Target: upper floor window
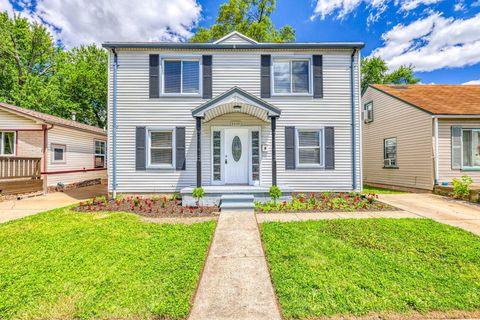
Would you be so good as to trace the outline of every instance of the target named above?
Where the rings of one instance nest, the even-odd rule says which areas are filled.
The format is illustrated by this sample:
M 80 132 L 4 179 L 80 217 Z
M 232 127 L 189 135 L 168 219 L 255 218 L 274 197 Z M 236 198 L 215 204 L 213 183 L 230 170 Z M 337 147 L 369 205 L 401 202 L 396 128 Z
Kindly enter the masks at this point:
M 163 59 L 163 94 L 200 94 L 200 60 L 196 59 Z
M 373 120 L 373 102 L 369 102 L 364 105 L 363 116 L 364 114 L 364 122 L 367 123 L 372 122 Z
M 105 168 L 106 166 L 106 141 L 100 140 L 95 140 L 95 148 L 94 163 L 94 167 L 97 168 Z
M 15 153 L 15 143 L 16 139 L 15 132 L 0 132 L 0 155 L 14 155 Z
M 310 59 L 302 59 L 296 58 L 294 59 L 273 59 L 273 90 L 274 94 L 308 94 L 311 92 L 310 87 Z

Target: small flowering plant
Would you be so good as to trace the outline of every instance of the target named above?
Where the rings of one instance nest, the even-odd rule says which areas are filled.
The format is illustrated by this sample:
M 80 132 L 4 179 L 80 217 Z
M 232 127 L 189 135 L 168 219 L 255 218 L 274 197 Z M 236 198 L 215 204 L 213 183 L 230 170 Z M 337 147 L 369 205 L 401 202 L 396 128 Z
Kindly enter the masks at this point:
M 265 203 L 255 202 L 255 208 L 256 212 L 312 212 L 335 211 L 372 211 L 391 210 L 395 208 L 378 201 L 378 195 L 374 194 L 346 193 L 338 193 L 324 192 L 322 193 L 311 193 L 307 195 L 302 193 L 292 194 L 292 200 L 288 202 L 284 201 L 279 203 L 274 201 L 272 201 Z
M 123 212 L 130 212 L 149 217 L 165 217 L 180 216 L 184 217 L 189 216 L 207 216 L 216 214 L 219 210 L 217 206 L 200 206 L 190 207 L 181 205 L 181 199 L 177 196 L 168 197 L 155 195 L 150 197 L 135 196 L 117 197 L 117 199 L 109 200 L 105 197 L 95 197 L 91 200 L 86 202 L 81 202 L 74 210 L 82 212 L 106 212 L 110 211 Z

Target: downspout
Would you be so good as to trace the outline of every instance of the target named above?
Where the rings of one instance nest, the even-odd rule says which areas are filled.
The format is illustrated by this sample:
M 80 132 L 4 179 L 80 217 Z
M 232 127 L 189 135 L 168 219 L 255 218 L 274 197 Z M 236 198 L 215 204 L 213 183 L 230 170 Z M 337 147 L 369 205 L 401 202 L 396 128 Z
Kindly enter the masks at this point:
M 439 134 L 438 119 L 439 118 L 434 116 L 433 118 L 434 130 L 434 185 L 438 185 L 439 181 L 439 145 L 438 140 Z
M 354 192 L 357 188 L 357 181 L 356 176 L 357 172 L 356 167 L 357 163 L 356 158 L 356 125 L 355 104 L 355 100 L 354 69 L 354 65 L 355 55 L 357 51 L 357 48 L 354 48 L 352 52 L 351 59 L 351 64 L 350 68 L 351 74 L 351 114 L 351 119 L 352 141 L 352 189 Z
M 117 53 L 115 49 L 111 49 L 114 55 L 113 72 L 113 99 L 112 122 L 112 196 L 114 200 L 117 195 L 117 189 L 116 168 L 116 164 L 117 166 L 116 159 L 117 161 L 116 152 L 116 146 L 117 124 L 117 80 L 118 58 Z

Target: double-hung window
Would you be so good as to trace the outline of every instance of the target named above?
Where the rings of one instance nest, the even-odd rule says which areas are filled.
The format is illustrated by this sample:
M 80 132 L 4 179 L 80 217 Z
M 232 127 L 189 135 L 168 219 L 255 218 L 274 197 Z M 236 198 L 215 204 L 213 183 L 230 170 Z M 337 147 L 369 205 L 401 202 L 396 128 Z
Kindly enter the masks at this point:
M 200 59 L 163 59 L 163 94 L 189 94 L 196 95 L 200 94 Z
M 310 88 L 311 84 L 310 77 L 311 72 L 310 63 L 310 59 L 307 58 L 303 59 L 300 58 L 290 59 L 277 58 L 279 59 L 273 59 L 273 94 L 310 94 L 311 90 Z
M 397 166 L 397 139 L 395 138 L 386 138 L 388 139 L 384 139 L 384 167 L 387 168 L 396 168 Z
M 174 142 L 174 129 L 163 130 L 159 130 L 153 129 L 148 131 L 148 165 L 154 167 L 158 167 L 173 168 L 174 160 L 174 151 L 175 147 Z
M 467 169 L 472 168 L 480 168 L 480 129 L 463 129 L 462 136 L 462 156 L 463 160 L 462 166 Z
M 323 146 L 323 129 L 297 129 L 296 134 L 297 144 L 297 167 L 319 167 L 323 166 L 323 153 L 324 155 Z
M 364 105 L 364 113 L 363 111 L 364 118 L 364 122 L 367 123 L 372 122 L 373 120 L 373 102 L 369 102 Z
M 106 166 L 106 142 L 102 140 L 95 140 L 95 148 L 94 163 L 94 167 L 97 168 L 105 168 Z
M 16 133 L 14 132 L 7 131 L 5 132 L 0 132 L 0 155 L 5 156 L 10 156 L 15 154 L 15 149 Z

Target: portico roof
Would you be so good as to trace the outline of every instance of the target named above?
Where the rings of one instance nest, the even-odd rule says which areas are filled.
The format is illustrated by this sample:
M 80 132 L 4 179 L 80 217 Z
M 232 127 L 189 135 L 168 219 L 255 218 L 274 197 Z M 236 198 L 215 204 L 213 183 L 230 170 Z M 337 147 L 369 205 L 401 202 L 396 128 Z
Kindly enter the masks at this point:
M 237 112 L 249 114 L 267 122 L 269 117 L 279 117 L 281 113 L 280 109 L 260 98 L 236 86 L 201 105 L 192 110 L 193 117 L 199 117 L 204 118 L 204 121 L 208 121 L 223 114 Z

